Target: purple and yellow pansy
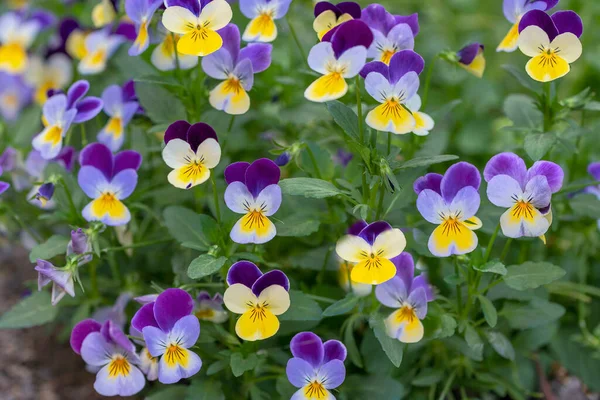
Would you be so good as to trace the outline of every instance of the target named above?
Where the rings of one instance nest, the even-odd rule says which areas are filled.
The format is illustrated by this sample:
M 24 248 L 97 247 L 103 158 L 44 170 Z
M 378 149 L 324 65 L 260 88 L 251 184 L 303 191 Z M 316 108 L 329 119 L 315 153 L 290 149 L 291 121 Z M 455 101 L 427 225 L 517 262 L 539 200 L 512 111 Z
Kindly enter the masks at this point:
M 163 0 L 125 0 L 125 10 L 127 15 L 135 25 L 137 35 L 135 40 L 129 50 L 129 55 L 134 56 L 142 54 L 148 47 L 150 43 L 150 38 L 149 27 L 155 12 L 163 4 Z
M 108 25 L 113 23 L 117 16 L 118 0 L 99 0 L 99 2 L 93 7 L 91 15 L 92 22 L 94 26 L 100 28 Z
M 232 312 L 241 316 L 236 323 L 235 330 L 237 335 L 244 340 L 249 341 L 263 340 L 275 335 L 279 329 L 280 324 L 277 317 L 287 311 L 290 305 L 289 286 L 289 281 L 286 275 L 278 270 L 273 270 L 263 274 L 256 265 L 248 261 L 239 261 L 232 265 L 227 274 L 227 282 L 229 286 L 226 290 L 223 297 L 225 306 Z
M 54 184 L 50 182 L 47 182 L 34 189 L 35 193 L 33 199 L 40 208 L 45 209 L 53 209 L 55 205 L 52 200 L 55 188 Z
M 478 239 L 473 230 L 479 229 L 482 225 L 481 220 L 475 216 L 480 206 L 480 196 L 478 192 L 481 182 L 481 176 L 476 167 L 466 162 L 460 162 L 451 166 L 444 175 L 430 173 L 417 179 L 414 183 L 414 190 L 417 194 L 417 208 L 425 220 L 437 226 L 429 238 L 428 247 L 433 256 L 445 257 L 470 253 L 477 247 Z
M 359 4 L 351 1 L 347 1 L 334 4 L 327 1 L 320 1 L 315 4 L 314 11 L 314 17 L 313 28 L 320 40 L 333 28 L 345 22 L 355 19 L 360 19 L 362 11 Z
M 350 291 L 357 296 L 360 297 L 368 296 L 372 291 L 373 286 L 370 284 L 360 283 L 352 280 L 351 277 L 352 270 L 356 264 L 345 260 L 339 257 L 339 263 L 338 280 L 343 289 L 348 292 Z M 359 220 L 350 226 L 347 231 L 348 234 L 358 236 L 359 234 L 368 224 L 365 220 Z
M 121 35 L 111 33 L 109 26 L 93 32 L 85 36 L 83 44 L 83 49 L 79 50 L 80 54 L 80 61 L 78 65 L 78 72 L 82 75 L 96 75 L 106 70 L 107 62 L 117 49 L 126 39 Z
M 64 54 L 58 53 L 51 56 L 45 61 L 39 57 L 31 57 L 27 67 L 27 72 L 24 76 L 25 80 L 35 89 L 34 99 L 38 104 L 43 105 L 48 98 L 47 94 L 51 89 L 55 90 L 59 90 L 63 89 L 72 81 L 73 71 L 71 60 Z
M 109 120 L 102 130 L 97 134 L 97 140 L 109 147 L 112 152 L 118 151 L 123 144 L 125 135 L 125 129 L 133 117 L 138 111 L 140 106 L 138 102 L 133 100 L 128 99 L 124 88 L 118 85 L 110 85 L 102 93 L 103 110 L 109 116 Z
M 292 0 L 239 0 L 240 10 L 244 16 L 251 19 L 243 34 L 243 40 L 247 42 L 272 42 L 277 36 L 277 27 L 274 21 L 283 18 L 287 13 Z
M 221 150 L 216 133 L 212 127 L 204 123 L 198 123 L 191 125 L 185 121 L 181 120 L 173 123 L 166 130 L 164 138 L 165 146 L 162 153 L 163 159 L 168 166 L 173 169 L 168 176 L 168 181 L 174 186 L 181 189 L 189 189 L 208 180 L 212 169 L 216 167 L 220 161 L 221 155 Z
M 69 108 L 68 96 L 64 94 L 58 94 L 53 96 L 44 103 L 43 108 L 43 119 L 45 127 L 43 131 L 35 137 L 32 142 L 33 148 L 39 151 L 42 157 L 48 161 L 58 156 L 62 148 L 63 138 L 67 133 L 77 114 L 77 110 L 73 108 Z
M 198 292 L 195 302 L 194 315 L 200 320 L 209 321 L 215 323 L 223 323 L 228 320 L 229 316 L 228 312 L 222 308 L 224 303 L 223 297 L 220 293 L 216 293 L 212 298 L 209 293 L 205 291 Z
M 168 71 L 176 69 L 179 65 L 179 69 L 186 70 L 193 68 L 198 64 L 198 57 L 195 55 L 190 55 L 184 54 L 177 50 L 177 44 L 180 38 L 180 35 L 168 32 L 161 22 L 159 24 L 158 31 L 158 35 L 160 39 L 160 43 L 156 46 L 151 55 L 151 62 L 156 68 L 162 71 Z
M 23 108 L 31 102 L 33 89 L 25 82 L 22 76 L 12 75 L 3 71 L 0 71 L 0 115 L 8 122 L 14 122 L 19 116 Z
M 350 277 L 352 281 L 364 284 L 378 285 L 392 278 L 396 272 L 396 268 L 390 260 L 400 254 L 406 246 L 406 238 L 400 229 L 394 228 L 385 221 L 379 221 L 366 225 L 362 223 L 360 231 L 356 229 L 339 239 L 336 245 L 336 254 L 344 260 L 355 264 L 352 269 Z
M 88 221 L 100 221 L 109 226 L 118 226 L 127 224 L 131 218 L 129 209 L 121 202 L 133 193 L 137 184 L 137 171 L 141 164 L 142 158 L 140 154 L 131 150 L 123 151 L 114 155 L 108 147 L 101 143 L 91 143 L 80 152 L 79 159 L 81 168 L 78 174 L 78 183 L 85 194 L 93 200 L 82 210 L 83 217 Z
M 486 65 L 486 61 L 484 57 L 484 45 L 477 43 L 473 43 L 466 46 L 457 52 L 458 63 L 462 68 L 479 78 L 482 77 L 485 70 Z
M 559 0 L 503 0 L 503 10 L 505 18 L 512 24 L 512 26 L 507 34 L 498 46 L 496 51 L 514 52 L 518 46 L 519 31 L 519 24 L 523 16 L 528 12 L 533 10 L 548 11 L 558 4 Z

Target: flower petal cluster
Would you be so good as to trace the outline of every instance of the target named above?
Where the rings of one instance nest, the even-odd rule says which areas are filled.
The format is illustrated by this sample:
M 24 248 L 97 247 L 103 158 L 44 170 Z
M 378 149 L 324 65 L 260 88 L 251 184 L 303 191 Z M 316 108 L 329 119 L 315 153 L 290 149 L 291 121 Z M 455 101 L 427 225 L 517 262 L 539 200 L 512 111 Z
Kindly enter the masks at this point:
M 223 297 L 220 293 L 216 293 L 212 298 L 209 293 L 205 291 L 198 292 L 195 302 L 194 316 L 195 314 L 198 319 L 209 321 L 215 323 L 222 323 L 228 320 L 229 316 L 228 312 L 223 309 L 223 303 L 224 305 Z
M 112 152 L 116 152 L 122 147 L 125 137 L 125 129 L 133 117 L 139 110 L 140 106 L 138 101 L 130 100 L 126 88 L 118 85 L 110 85 L 102 92 L 103 110 L 109 116 L 109 120 L 102 130 L 97 134 L 97 140 L 101 143 L 105 144 Z
M 484 57 L 484 45 L 476 42 L 468 45 L 464 47 L 464 48 L 457 52 L 458 62 L 460 66 L 472 74 L 480 78 L 482 77 L 485 70 L 486 65 L 486 61 Z
M 355 19 L 360 19 L 361 17 L 362 11 L 359 4 L 351 1 L 346 1 L 335 4 L 325 1 L 320 1 L 315 4 L 314 11 L 314 17 L 313 28 L 317 34 L 320 41 L 321 39 L 333 28 L 345 22 Z
M 134 56 L 142 54 L 148 47 L 151 40 L 149 32 L 149 27 L 155 12 L 163 4 L 163 0 L 125 0 L 125 11 L 127 15 L 135 25 L 137 36 L 129 51 L 129 55 Z
M 559 0 L 503 0 L 503 10 L 505 17 L 512 25 L 509 31 L 497 48 L 496 51 L 512 52 L 516 50 L 518 46 L 519 31 L 519 24 L 523 16 L 530 11 L 534 10 L 547 11 L 553 8 L 558 4 Z
M 271 42 L 276 39 L 278 31 L 274 21 L 283 18 L 287 13 L 292 0 L 239 0 L 241 14 L 251 19 L 245 30 L 243 36 L 243 40 L 247 42 Z

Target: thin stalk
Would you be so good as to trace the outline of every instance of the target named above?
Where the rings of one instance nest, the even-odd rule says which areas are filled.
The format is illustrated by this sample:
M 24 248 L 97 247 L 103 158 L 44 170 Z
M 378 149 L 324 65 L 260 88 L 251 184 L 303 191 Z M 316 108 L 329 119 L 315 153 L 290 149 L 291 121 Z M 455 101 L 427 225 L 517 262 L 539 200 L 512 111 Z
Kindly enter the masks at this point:
M 95 260 L 91 262 L 89 266 L 90 282 L 92 297 L 93 299 L 97 299 L 99 297 L 99 293 L 97 279 L 97 265 L 96 260 Z
M 42 242 L 42 238 L 22 220 L 20 216 L 11 208 L 5 207 L 6 210 L 23 230 L 30 234 L 36 242 L 40 243 Z
M 177 48 L 177 44 L 174 33 L 171 33 L 171 37 L 173 42 L 175 58 L 176 66 L 175 72 L 176 78 L 177 79 L 179 83 L 183 85 L 183 80 L 181 74 L 180 62 L 178 53 Z
M 225 139 L 223 141 L 222 149 L 222 153 L 224 153 L 226 147 L 234 124 L 235 119 L 235 115 L 231 115 L 231 116 L 228 127 L 226 133 Z
M 551 105 L 552 107 L 551 94 L 551 83 L 547 81 L 544 85 L 544 92 L 545 100 L 544 104 L 545 106 L 544 110 L 543 131 L 544 133 L 549 132 L 552 126 L 552 118 L 551 111 L 552 113 Z
M 210 176 L 213 192 L 213 198 L 215 206 L 216 219 L 218 224 L 220 225 L 221 223 L 221 216 L 219 200 L 219 196 L 215 179 L 213 173 L 211 173 Z
M 59 181 L 64 190 L 67 197 L 69 203 L 70 211 L 72 214 L 74 218 L 78 218 L 78 213 L 77 208 L 74 203 L 70 190 L 63 177 L 61 177 Z
M 500 227 L 501 227 L 499 223 L 498 223 L 491 237 L 487 247 L 486 250 L 482 264 L 484 264 L 489 260 L 492 250 L 494 244 L 497 237 L 499 233 Z
M 457 310 L 459 315 L 463 314 L 462 313 L 462 295 L 461 288 L 459 284 L 456 285 L 457 299 Z M 458 262 L 458 259 L 455 255 L 454 260 L 454 265 L 455 275 L 459 278 L 460 274 Z
M 422 100 L 422 109 L 424 109 L 427 103 L 430 86 L 431 81 L 435 63 L 438 57 L 438 55 L 436 55 L 432 60 L 427 71 L 425 82 L 424 90 Z
M 555 194 L 555 196 L 558 195 L 566 194 L 578 191 L 582 189 L 584 189 L 590 186 L 595 186 L 600 185 L 600 181 L 587 181 L 589 182 L 571 185 L 565 187 L 560 191 Z
M 85 125 L 86 124 L 82 123 L 80 124 L 81 132 L 81 137 L 82 147 L 85 147 L 87 144 L 87 139 Z
M 295 30 L 288 17 L 289 13 L 288 13 L 285 18 L 290 30 L 290 32 L 300 53 L 302 57 L 302 58 L 308 67 L 308 59 L 306 54 L 299 40 Z
M 358 74 L 355 79 L 356 93 L 357 110 L 358 118 L 358 122 L 359 140 L 361 145 L 364 145 L 364 130 L 363 126 L 362 105 L 361 95 L 360 88 L 360 79 Z M 365 164 L 362 176 L 362 191 L 363 203 L 366 203 L 367 199 L 367 194 L 368 190 L 366 178 L 367 168 Z
M 129 245 L 125 246 L 111 247 L 109 247 L 102 249 L 102 252 L 106 253 L 125 250 L 130 249 L 139 248 L 149 246 L 156 244 L 158 244 L 170 242 L 174 240 L 169 238 L 170 239 L 160 239 L 142 242 Z
M 383 205 L 385 194 L 385 185 L 382 181 L 380 188 L 379 197 L 379 202 L 377 207 L 375 220 L 379 220 L 381 216 L 383 209 Z
M 316 295 L 308 294 L 306 296 L 314 300 L 326 303 L 333 304 L 337 302 L 338 301 L 330 298 L 329 298 Z
M 503 261 L 506 257 L 508 254 L 509 249 L 513 239 L 512 238 L 508 238 L 507 242 L 506 242 L 504 247 L 501 253 L 500 257 L 500 261 Z
M 390 132 L 388 132 L 387 139 L 387 154 L 388 158 L 391 152 L 391 149 L 392 133 Z
M 455 368 L 448 378 L 445 384 L 439 397 L 438 396 L 438 400 L 446 400 L 446 396 L 451 388 L 453 382 L 455 378 L 457 373 Z
M 315 174 L 318 179 L 323 179 L 315 156 L 314 153 L 311 148 L 307 144 L 306 149 L 312 164 L 315 171 Z

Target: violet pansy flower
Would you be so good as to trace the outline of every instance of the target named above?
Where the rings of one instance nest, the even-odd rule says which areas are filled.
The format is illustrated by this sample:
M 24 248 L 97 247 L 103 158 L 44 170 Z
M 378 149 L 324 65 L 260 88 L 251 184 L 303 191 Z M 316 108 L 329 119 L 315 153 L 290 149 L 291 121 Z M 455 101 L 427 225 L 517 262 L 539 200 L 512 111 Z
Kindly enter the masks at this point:
M 77 110 L 69 107 L 67 95 L 59 94 L 53 96 L 46 101 L 43 106 L 43 119 L 45 127 L 43 131 L 35 137 L 32 142 L 33 148 L 39 151 L 42 157 L 46 160 L 50 160 L 58 156 L 62 148 L 63 143 L 63 139 L 66 135 L 77 114 Z
M 133 44 L 129 50 L 129 55 L 134 56 L 140 55 L 142 53 L 147 49 L 150 42 L 149 26 L 152 21 L 153 16 L 157 9 L 163 4 L 163 0 L 125 0 L 125 10 L 127 15 L 135 24 L 137 36 Z
M 551 206 L 551 196 L 562 188 L 564 173 L 561 167 L 553 162 L 545 161 L 536 161 L 531 168 L 527 169 L 523 160 L 514 153 L 500 153 L 488 161 L 484 170 L 484 179 L 488 182 L 487 195 L 489 199 L 494 205 L 509 209 L 499 218 L 503 234 L 509 238 L 530 237 L 540 237 L 545 241 L 544 235 L 548 230 L 552 219 Z
M 570 64 L 576 61 L 582 54 L 582 45 L 579 39 L 583 32 L 583 26 L 581 18 L 574 11 L 561 11 L 554 13 L 551 17 L 541 10 L 533 10 L 524 15 L 519 24 L 519 33 L 518 46 L 522 53 L 531 58 L 526 65 L 526 71 L 532 79 L 542 82 L 549 82 L 564 76 L 570 71 Z
M 24 82 L 23 78 L 19 76 L 9 74 L 3 71 L 0 71 L 0 116 L 9 122 L 14 122 L 19 116 L 24 107 L 31 102 L 32 92 L 32 88 Z
M 45 61 L 39 57 L 35 56 L 30 59 L 27 67 L 28 71 L 24 76 L 28 83 L 30 83 L 35 89 L 34 99 L 38 104 L 43 105 L 46 101 L 48 97 L 47 92 L 52 89 L 56 90 L 65 88 L 71 82 L 73 73 L 72 70 L 72 64 L 70 58 L 64 54 L 58 53 L 51 56 Z
M 70 339 L 71 346 L 75 353 L 80 354 L 85 362 L 93 368 L 98 369 L 94 385 L 94 389 L 103 396 L 131 396 L 141 391 L 145 385 L 145 377 L 137 366 L 140 361 L 135 352 L 135 346 L 115 323 L 109 320 L 102 324 L 92 319 L 87 319 L 78 323 L 73 329 Z
M 251 19 L 244 32 L 243 36 L 243 40 L 247 42 L 272 42 L 277 36 L 277 27 L 274 21 L 283 18 L 287 13 L 292 0 L 239 0 L 240 10 L 246 17 Z
M 135 151 L 127 150 L 113 155 L 108 147 L 100 143 L 91 143 L 81 151 L 79 158 L 81 168 L 78 174 L 78 182 L 84 193 L 93 200 L 82 210 L 83 217 L 88 221 L 100 221 L 109 226 L 117 226 L 127 224 L 130 219 L 130 212 L 122 201 L 132 194 L 137 184 L 137 172 L 142 160 L 141 155 Z
M 216 167 L 220 161 L 221 150 L 216 133 L 208 124 L 198 123 L 191 125 L 185 121 L 181 120 L 173 123 L 167 128 L 164 138 L 165 146 L 162 153 L 163 159 L 167 165 L 173 169 L 168 176 L 168 181 L 174 186 L 181 189 L 189 189 L 208 180 L 212 169 Z
M 311 69 L 322 75 L 306 89 L 304 95 L 308 100 L 316 102 L 324 102 L 338 99 L 344 96 L 348 90 L 346 79 L 355 77 L 365 65 L 367 56 L 367 51 L 373 40 L 373 35 L 370 29 L 364 22 L 357 20 L 351 20 L 332 29 L 323 37 L 323 41 L 315 45 L 310 51 L 308 58 L 308 63 Z
M 409 253 L 403 253 L 391 260 L 396 265 L 397 273 L 392 279 L 376 287 L 375 292 L 377 299 L 385 306 L 396 309 L 385 321 L 386 329 L 389 336 L 405 343 L 415 343 L 421 340 L 424 334 L 424 329 L 421 322 L 427 315 L 427 303 L 434 300 L 433 292 L 424 274 L 414 277 L 414 259 Z
M 207 291 L 201 291 L 196 298 L 194 315 L 199 319 L 209 321 L 215 323 L 222 323 L 228 320 L 229 314 L 223 308 L 224 301 L 222 295 L 218 293 L 211 297 Z
M 345 379 L 346 372 L 344 362 L 347 355 L 347 350 L 343 343 L 337 340 L 329 340 L 323 343 L 320 337 L 311 332 L 300 332 L 293 337 L 290 343 L 290 349 L 293 356 L 288 362 L 286 368 L 287 377 L 291 384 L 300 389 L 292 396 L 291 400 L 307 400 L 320 399 L 335 400 L 334 396 L 329 392 L 341 385 Z
M 117 34 L 112 34 L 108 28 L 102 28 L 87 35 L 84 40 L 84 53 L 78 65 L 78 72 L 82 75 L 94 75 L 103 72 L 106 68 L 108 60 L 126 39 L 122 36 Z
M 482 77 L 485 70 L 486 64 L 484 56 L 484 46 L 479 43 L 473 43 L 464 47 L 464 48 L 457 52 L 458 62 L 459 66 L 460 66 L 472 74 L 480 78 Z
M 238 336 L 244 340 L 249 341 L 263 340 L 275 335 L 279 329 L 280 324 L 277 317 L 287 311 L 290 305 L 289 286 L 289 281 L 286 275 L 278 270 L 273 270 L 263 274 L 257 266 L 249 261 L 239 261 L 231 266 L 227 275 L 227 282 L 229 286 L 225 291 L 223 300 L 226 307 L 234 313 L 242 315 L 237 321 L 235 329 Z
M 559 0 L 503 0 L 503 10 L 505 18 L 512 24 L 513 24 L 509 31 L 497 48 L 496 51 L 512 52 L 517 49 L 518 45 L 519 31 L 519 23 L 523 16 L 529 11 L 534 10 L 548 11 L 558 4 Z
M 49 45 L 46 53 L 46 57 L 49 57 L 53 55 L 58 53 L 63 54 L 70 56 L 67 52 L 66 45 L 67 47 L 67 41 L 71 33 L 81 28 L 77 20 L 71 17 L 66 17 L 60 21 L 58 28 L 58 32 L 50 40 Z
M 156 46 L 151 55 L 151 62 L 156 68 L 162 71 L 167 71 L 174 70 L 179 64 L 179 68 L 183 70 L 187 70 L 195 67 L 198 63 L 198 57 L 195 55 L 186 55 L 177 50 L 177 44 L 181 35 L 169 33 L 164 26 L 160 23 L 157 30 L 160 43 Z
M 600 181 L 600 162 L 593 162 L 588 167 L 588 172 L 596 181 Z M 590 186 L 584 189 L 584 192 L 592 194 L 596 196 L 600 201 L 600 185 L 596 185 L 594 186 Z M 600 230 L 600 217 L 597 222 L 598 227 Z
M 0 70 L 15 75 L 19 75 L 25 72 L 28 61 L 27 51 L 31 46 L 39 32 L 45 27 L 38 18 L 29 17 L 25 17 L 25 13 L 17 12 L 7 12 L 0 16 Z
M 125 101 L 124 89 L 118 85 L 110 85 L 102 93 L 103 110 L 110 118 L 105 127 L 97 134 L 97 140 L 109 147 L 112 152 L 116 152 L 122 147 L 124 140 L 125 128 L 139 109 L 139 103 L 136 101 Z
M 367 225 L 359 225 L 337 241 L 336 250 L 337 255 L 344 260 L 355 264 L 352 269 L 350 277 L 352 281 L 365 284 L 378 285 L 392 278 L 396 272 L 396 268 L 390 260 L 400 254 L 406 246 L 406 238 L 400 229 L 394 228 L 385 221 L 378 221 Z
M 69 268 L 57 268 L 51 263 L 45 260 L 38 259 L 36 267 L 34 268 L 38 273 L 38 291 L 42 291 L 42 288 L 52 282 L 52 290 L 51 301 L 52 305 L 56 305 L 67 293 L 72 297 L 75 297 L 73 269 Z
M 208 76 L 223 81 L 210 92 L 209 101 L 212 107 L 218 110 L 222 110 L 231 115 L 238 115 L 246 113 L 250 106 L 250 99 L 247 92 L 253 88 L 254 74 L 266 70 L 271 63 L 271 52 L 273 47 L 269 44 L 259 43 L 249 44 L 240 51 L 240 34 L 236 25 L 229 24 L 218 32 L 223 39 L 223 47 L 214 53 L 202 59 L 202 68 Z
M 249 243 L 260 244 L 270 241 L 276 234 L 276 227 L 268 217 L 276 213 L 281 205 L 282 198 L 281 189 L 278 184 L 280 177 L 280 168 L 272 161 L 264 158 L 255 161 L 251 164 L 244 162 L 237 162 L 230 165 L 225 169 L 225 178 L 228 185 L 224 195 L 225 202 L 230 211 L 245 215 L 240 218 L 231 230 L 230 236 L 233 241 L 240 244 L 245 244 Z
M 49 182 L 43 184 L 39 187 L 35 196 L 35 200 L 39 202 L 42 208 L 47 208 L 48 204 L 52 199 L 54 193 L 55 187 L 53 183 Z
M 480 206 L 480 197 L 478 191 L 481 181 L 480 173 L 475 166 L 465 162 L 460 162 L 451 166 L 444 175 L 430 173 L 417 179 L 414 183 L 414 189 L 418 196 L 417 201 L 417 207 L 424 219 L 437 226 L 429 238 L 428 247 L 433 256 L 442 257 L 471 253 L 477 246 L 479 240 L 473 230 L 479 229 L 482 225 L 481 220 L 475 216 Z
M 0 194 L 4 193 L 4 192 L 10 188 L 10 184 L 6 182 L 2 181 L 0 181 Z M 0 177 L 3 173 L 3 170 L 1 166 L 0 167 Z
M 134 316 L 131 322 L 132 326 L 143 334 L 149 354 L 153 357 L 160 357 L 158 364 L 158 381 L 165 384 L 175 383 L 182 379 L 188 378 L 196 374 L 202 366 L 202 361 L 197 354 L 189 350 L 197 342 L 200 332 L 200 324 L 197 317 L 192 314 L 194 303 L 192 297 L 182 289 L 170 288 L 158 295 L 155 302 L 144 305 Z
M 68 108 L 73 108 L 78 110 L 73 122 L 78 123 L 87 122 L 99 114 L 103 106 L 102 100 L 100 98 L 92 96 L 86 96 L 90 86 L 88 81 L 84 80 L 80 80 L 73 83 L 67 92 Z
M 361 19 L 361 9 L 359 4 L 351 1 L 346 1 L 335 4 L 325 1 L 320 1 L 315 4 L 314 11 L 314 15 L 315 19 L 313 23 L 313 28 L 317 34 L 320 40 L 333 28 L 345 22 L 355 19 Z

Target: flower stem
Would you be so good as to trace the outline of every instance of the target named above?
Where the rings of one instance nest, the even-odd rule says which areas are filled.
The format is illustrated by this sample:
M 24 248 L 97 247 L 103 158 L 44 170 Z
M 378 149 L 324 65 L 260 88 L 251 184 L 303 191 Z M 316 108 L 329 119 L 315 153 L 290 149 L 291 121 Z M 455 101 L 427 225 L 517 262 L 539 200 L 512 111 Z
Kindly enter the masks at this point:
M 364 145 L 364 132 L 362 110 L 362 104 L 360 88 L 360 77 L 361 76 L 357 75 L 355 80 L 356 92 L 357 111 L 358 117 L 358 122 L 359 140 L 361 145 Z M 367 195 L 368 191 L 366 177 L 367 169 L 365 164 L 362 176 L 362 187 L 363 203 L 367 203 Z
M 507 242 L 506 242 L 504 247 L 501 253 L 500 257 L 500 261 L 503 261 L 508 254 L 509 249 L 513 239 L 512 238 L 508 238 Z
M 68 200 L 71 214 L 73 215 L 73 218 L 79 219 L 78 214 L 77 208 L 74 203 L 70 190 L 63 177 L 60 177 L 59 181 L 64 190 Z
M 213 172 L 212 174 L 211 172 L 210 176 L 213 192 L 213 196 L 215 207 L 216 219 L 218 224 L 220 225 L 221 223 L 221 217 L 219 200 L 219 196 L 217 187 Z
M 435 63 L 438 57 L 438 55 L 436 55 L 431 61 L 426 75 L 422 102 L 422 109 L 424 109 L 427 103 L 430 86 L 431 81 Z
M 461 289 L 460 284 L 456 284 L 457 300 L 457 307 L 458 315 L 462 315 L 462 293 Z M 456 255 L 454 258 L 454 267 L 455 273 L 457 280 L 460 275 L 459 267 L 458 262 L 458 258 Z
M 545 100 L 544 105 L 545 105 L 544 110 L 543 131 L 544 133 L 549 132 L 552 126 L 552 110 L 551 105 L 552 107 L 551 92 L 551 82 L 545 82 L 544 85 Z
M 308 65 L 308 59 L 304 50 L 301 44 L 294 28 L 289 19 L 288 14 L 290 13 L 288 13 L 285 18 L 290 30 L 290 34 L 291 34 L 294 41 L 305 63 Z
M 124 250 L 137 248 L 149 246 L 151 245 L 165 243 L 170 242 L 174 239 L 169 238 L 167 239 L 160 239 L 142 242 L 137 243 L 125 246 L 113 247 L 109 247 L 102 249 L 102 252 L 108 253 L 109 252 L 119 251 Z
M 223 141 L 222 149 L 222 153 L 226 152 L 225 151 L 225 149 L 229 140 L 234 123 L 235 119 L 235 115 L 231 115 L 231 116 L 228 127 L 226 133 L 225 139 Z
M 498 223 L 491 237 L 487 247 L 486 250 L 483 261 L 482 260 L 482 265 L 489 261 L 490 256 L 496 239 L 499 233 L 500 227 L 500 223 Z

